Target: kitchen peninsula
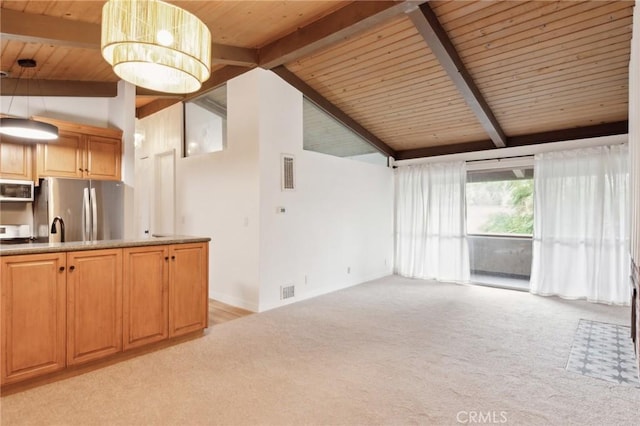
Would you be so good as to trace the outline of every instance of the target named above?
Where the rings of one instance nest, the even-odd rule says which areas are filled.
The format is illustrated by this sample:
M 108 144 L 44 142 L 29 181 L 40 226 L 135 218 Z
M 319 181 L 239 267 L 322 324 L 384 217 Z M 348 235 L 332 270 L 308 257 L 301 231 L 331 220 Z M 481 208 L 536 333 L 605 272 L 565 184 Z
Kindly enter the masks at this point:
M 168 236 L 129 240 L 109 240 L 82 242 L 0 245 L 2 290 L 1 310 L 2 330 L 2 351 L 1 382 L 3 386 L 51 375 L 102 360 L 116 358 L 118 354 L 174 338 L 202 332 L 208 325 L 208 238 Z

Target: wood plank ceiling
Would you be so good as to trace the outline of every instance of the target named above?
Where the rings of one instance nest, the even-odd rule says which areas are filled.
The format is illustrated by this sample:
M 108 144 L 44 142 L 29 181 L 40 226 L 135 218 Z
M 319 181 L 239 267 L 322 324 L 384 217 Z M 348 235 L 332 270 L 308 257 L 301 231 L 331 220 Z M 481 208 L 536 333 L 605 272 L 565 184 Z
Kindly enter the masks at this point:
M 625 133 L 628 110 L 628 69 L 633 1 L 309 1 L 172 1 L 200 17 L 213 32 L 212 77 L 199 93 L 180 98 L 138 89 L 138 113 L 143 116 L 177 101 L 193 98 L 254 67 L 270 68 L 305 93 L 310 99 L 382 151 L 399 158 L 403 158 L 552 141 L 568 138 Z M 47 96 L 114 96 L 116 77 L 98 51 L 102 1 L 1 1 L 1 69 L 12 77 L 2 79 L 1 95 L 23 94 L 16 79 L 20 72 L 16 59 L 33 58 L 38 61 L 37 76 Z

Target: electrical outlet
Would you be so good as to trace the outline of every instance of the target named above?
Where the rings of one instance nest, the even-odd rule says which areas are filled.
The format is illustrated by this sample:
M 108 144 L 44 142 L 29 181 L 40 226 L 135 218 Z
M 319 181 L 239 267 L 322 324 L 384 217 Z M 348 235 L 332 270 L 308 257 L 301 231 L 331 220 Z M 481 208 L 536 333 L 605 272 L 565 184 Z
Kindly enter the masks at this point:
M 349 267 L 351 266 L 347 267 L 347 273 L 350 274 L 351 272 L 351 268 Z

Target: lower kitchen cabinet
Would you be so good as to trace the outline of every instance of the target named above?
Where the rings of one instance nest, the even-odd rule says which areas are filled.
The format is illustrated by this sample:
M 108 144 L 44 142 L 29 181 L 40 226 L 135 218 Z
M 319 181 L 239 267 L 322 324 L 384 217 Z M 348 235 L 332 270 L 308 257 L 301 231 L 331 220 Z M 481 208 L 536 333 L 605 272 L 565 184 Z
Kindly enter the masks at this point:
M 169 276 L 169 298 L 170 302 L 169 313 L 169 337 L 177 336 L 206 328 L 208 324 L 208 243 L 203 243 L 171 245 L 169 251 L 170 261 Z
M 1 261 L 1 289 L 2 353 L 1 384 L 8 384 L 60 370 L 65 367 L 66 289 L 65 252 L 44 254 L 3 257 Z
M 150 247 L 138 247 L 124 249 L 123 281 L 123 345 L 125 350 L 168 338 L 169 272 L 169 246 L 152 246 Z
M 1 365 L 0 385 L 9 385 L 110 356 L 129 349 L 140 347 L 169 338 L 203 330 L 208 324 L 208 243 L 197 242 L 159 245 L 6 256 L 0 257 L 1 295 L 0 299 Z
M 122 249 L 99 250 L 71 252 L 67 253 L 67 365 L 74 365 L 98 359 L 122 351 Z
M 170 337 L 178 336 L 206 328 L 208 316 L 208 245 L 204 243 L 195 243 L 124 249 L 124 295 L 123 300 L 124 346 L 125 350 Z

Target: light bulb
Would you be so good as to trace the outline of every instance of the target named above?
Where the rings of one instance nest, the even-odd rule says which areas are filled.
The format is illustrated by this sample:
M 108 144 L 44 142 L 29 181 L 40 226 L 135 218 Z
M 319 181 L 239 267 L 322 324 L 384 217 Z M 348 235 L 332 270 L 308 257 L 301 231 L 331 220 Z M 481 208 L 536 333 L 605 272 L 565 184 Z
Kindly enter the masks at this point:
M 167 47 L 172 45 L 174 41 L 174 38 L 172 34 L 168 31 L 164 29 L 160 30 L 159 30 L 156 36 L 157 40 L 160 45 L 165 46 Z

